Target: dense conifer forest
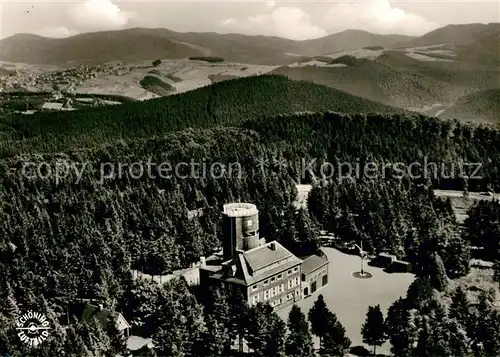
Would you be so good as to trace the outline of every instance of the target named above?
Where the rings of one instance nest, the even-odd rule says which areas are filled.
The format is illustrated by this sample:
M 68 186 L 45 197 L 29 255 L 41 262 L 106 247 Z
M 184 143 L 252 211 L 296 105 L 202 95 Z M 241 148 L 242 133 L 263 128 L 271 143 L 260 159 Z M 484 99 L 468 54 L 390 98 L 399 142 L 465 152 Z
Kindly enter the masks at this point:
M 0 353 L 15 356 L 55 356 L 64 351 L 69 356 L 112 356 L 123 351 L 124 341 L 115 330 L 104 331 L 91 322 L 67 321 L 66 310 L 78 298 L 93 298 L 124 314 L 132 323 L 134 335 L 153 336 L 158 356 L 228 356 L 231 344 L 243 336 L 257 356 L 296 356 L 290 351 L 303 350 L 302 356 L 311 356 L 311 333 L 304 323 L 307 314 L 325 355 L 342 355 L 351 344 L 336 316 L 318 301 L 312 314 L 293 308 L 287 326 L 265 304 L 247 308 L 238 296 L 228 296 L 217 290 L 208 298 L 189 288 L 183 279 L 173 279 L 164 286 L 133 279 L 131 268 L 156 276 L 186 267 L 220 248 L 222 204 L 232 201 L 254 202 L 259 208 L 261 236 L 279 241 L 293 252 L 303 254 L 317 250 L 319 229 L 329 229 L 346 242 L 363 240 L 369 252 L 389 251 L 412 262 L 418 278 L 405 299 L 394 303 L 389 312 L 387 336 L 396 356 L 470 356 L 479 351 L 485 356 L 500 353 L 498 317 L 486 295 L 478 307 L 446 311 L 431 297 L 433 291 L 443 291 L 448 281 L 468 274 L 471 244 L 479 249 L 484 259 L 498 260 L 500 228 L 498 202 L 481 203 L 473 208 L 463 230 L 457 224 L 450 202 L 434 196 L 432 189 L 438 187 L 474 191 L 492 189 L 500 192 L 500 132 L 488 127 L 476 127 L 420 116 L 413 116 L 323 87 L 268 76 L 224 82 L 179 96 L 133 104 L 66 114 L 38 114 L 31 118 L 8 117 L 0 120 L 0 222 Z M 430 169 L 430 176 L 418 178 L 398 177 L 392 165 L 384 166 L 385 177 L 324 177 L 316 165 L 304 170 L 304 163 L 398 163 L 423 162 L 425 157 L 430 162 L 450 164 L 482 163 L 479 180 L 446 176 L 441 169 Z M 23 347 L 11 329 L 16 313 L 32 308 L 47 315 L 54 327 L 55 338 L 35 351 Z M 163 178 L 157 165 L 147 174 L 128 168 L 122 174 L 108 171 L 122 163 L 191 162 L 220 163 L 216 176 L 203 176 L 202 168 Z M 307 208 L 298 210 L 293 206 L 298 182 L 314 184 Z M 84 166 L 83 176 L 72 172 L 62 179 L 47 174 L 60 162 Z M 465 347 L 454 331 L 469 327 L 465 334 L 472 342 Z M 21 173 L 25 164 L 42 169 L 34 177 Z M 453 316 L 476 316 L 472 327 Z M 296 113 L 294 112 L 335 110 L 347 113 Z M 366 337 L 375 344 L 383 337 Z M 201 214 L 189 215 L 196 208 Z
M 59 152 L 74 148 L 93 147 L 123 139 L 148 138 L 152 136 L 161 136 L 166 133 L 187 128 L 208 128 L 219 125 L 238 125 L 245 120 L 261 117 L 307 111 L 334 111 L 346 113 L 399 113 L 403 111 L 356 97 L 340 91 L 306 82 L 293 82 L 281 76 L 259 76 L 226 81 L 182 94 L 137 103 L 83 110 L 69 113 L 37 113 L 28 117 L 22 115 L 14 117 L 0 118 L 0 157 L 33 152 Z

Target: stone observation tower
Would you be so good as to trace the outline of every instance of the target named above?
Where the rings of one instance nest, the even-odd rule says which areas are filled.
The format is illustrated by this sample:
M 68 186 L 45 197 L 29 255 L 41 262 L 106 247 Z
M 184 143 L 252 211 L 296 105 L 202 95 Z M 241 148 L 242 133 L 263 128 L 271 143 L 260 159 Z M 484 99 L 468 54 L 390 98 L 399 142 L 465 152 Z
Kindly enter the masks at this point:
M 223 206 L 224 235 L 223 242 L 223 247 L 224 261 L 230 260 L 236 257 L 238 251 L 247 251 L 251 249 L 256 248 L 260 245 L 259 228 L 258 209 L 254 204 L 246 203 L 230 203 Z
M 303 297 L 310 295 L 328 284 L 328 269 L 329 263 L 326 255 L 321 250 L 303 260 L 297 257 L 278 242 L 274 240 L 267 241 L 259 236 L 259 213 L 256 205 L 249 203 L 231 203 L 223 205 L 223 261 L 216 264 L 204 264 L 199 268 L 200 287 L 204 292 L 213 287 L 221 288 L 230 291 L 239 291 L 250 306 L 255 305 L 260 302 L 268 303 L 275 309 L 291 305 Z

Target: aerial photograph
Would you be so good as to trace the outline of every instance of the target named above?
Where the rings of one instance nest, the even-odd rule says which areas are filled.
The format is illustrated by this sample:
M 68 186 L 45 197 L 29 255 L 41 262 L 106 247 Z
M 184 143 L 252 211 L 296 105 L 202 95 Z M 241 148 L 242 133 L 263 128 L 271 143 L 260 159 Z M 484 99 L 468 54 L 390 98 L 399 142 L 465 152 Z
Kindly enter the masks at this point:
M 500 357 L 500 3 L 496 0 L 94 0 L 0 0 L 0 357 Z

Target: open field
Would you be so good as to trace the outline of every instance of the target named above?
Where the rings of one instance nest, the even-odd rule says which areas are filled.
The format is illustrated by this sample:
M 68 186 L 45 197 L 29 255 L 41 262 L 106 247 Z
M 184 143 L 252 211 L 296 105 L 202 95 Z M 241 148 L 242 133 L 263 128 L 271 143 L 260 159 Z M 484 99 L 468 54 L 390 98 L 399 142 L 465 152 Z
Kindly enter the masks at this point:
M 329 259 L 329 272 L 328 285 L 307 298 L 299 301 L 297 304 L 302 310 L 306 314 L 313 305 L 319 294 L 323 295 L 329 309 L 335 313 L 346 329 L 347 336 L 352 340 L 352 346 L 362 345 L 361 327 L 364 322 L 368 307 L 379 303 L 385 314 L 389 306 L 401 296 L 406 295 L 406 291 L 414 278 L 414 274 L 404 273 L 387 274 L 381 268 L 369 267 L 365 268 L 374 276 L 369 279 L 356 279 L 350 274 L 360 270 L 360 257 L 344 254 L 333 248 L 323 248 Z M 291 307 L 287 307 L 278 311 L 278 315 L 286 320 Z M 379 353 L 389 352 L 390 345 L 387 343 L 378 349 Z
M 259 65 L 226 62 L 222 63 L 209 63 L 205 61 L 178 59 L 176 60 L 163 60 L 159 66 L 154 67 L 151 63 L 146 61 L 130 65 L 127 70 L 117 70 L 118 73 L 101 72 L 96 73 L 94 77 L 79 81 L 73 87 L 72 91 L 81 94 L 97 94 L 125 96 L 137 100 L 148 100 L 160 96 L 143 88 L 140 83 L 146 76 L 153 76 L 175 88 L 168 94 L 178 94 L 199 88 L 223 80 L 265 74 L 277 68 L 277 66 Z M 7 70 L 16 70 L 22 73 L 25 78 L 45 73 L 63 70 L 54 66 L 44 66 L 26 65 L 18 63 L 1 64 Z M 22 85 L 27 90 L 37 90 L 28 85 Z M 51 90 L 51 85 L 46 85 L 43 90 Z M 116 68 L 121 67 L 118 62 Z
M 339 58 L 343 56 L 352 56 L 358 58 L 373 59 L 371 60 L 375 59 L 385 52 L 384 51 L 383 49 L 371 49 L 363 48 L 358 50 L 346 51 L 340 52 L 327 55 L 329 57 L 333 59 Z
M 459 223 L 463 223 L 467 217 L 467 212 L 474 204 L 476 202 L 480 200 L 494 200 L 492 199 L 500 200 L 500 194 L 497 193 L 490 196 L 484 195 L 480 193 L 474 192 L 469 192 L 467 197 L 463 195 L 465 194 L 461 191 L 443 190 L 434 190 L 434 194 L 439 197 L 449 198 L 451 202 L 456 218 Z
M 37 65 L 21 63 L 13 62 L 0 61 L 0 68 L 2 68 L 11 71 L 19 70 L 20 71 L 29 71 L 32 73 L 41 73 L 49 71 L 56 71 L 60 69 L 60 68 L 56 66 L 46 65 Z

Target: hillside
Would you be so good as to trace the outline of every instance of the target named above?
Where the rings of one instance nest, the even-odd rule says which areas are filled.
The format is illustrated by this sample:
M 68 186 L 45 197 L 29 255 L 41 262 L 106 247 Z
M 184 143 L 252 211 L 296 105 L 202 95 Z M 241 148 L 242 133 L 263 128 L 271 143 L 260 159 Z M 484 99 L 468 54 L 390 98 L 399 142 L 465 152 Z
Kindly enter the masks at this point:
M 299 41 L 267 36 L 251 36 L 236 34 L 198 33 L 181 33 L 163 29 L 134 28 L 125 30 L 87 33 L 61 39 L 44 38 L 39 36 L 23 34 L 13 36 L 0 41 L 0 60 L 14 62 L 41 64 L 61 65 L 81 63 L 96 64 L 118 60 L 128 63 L 159 58 L 180 58 L 202 56 L 217 56 L 233 62 L 260 64 L 285 64 L 297 61 L 297 57 L 326 54 L 375 45 L 389 47 L 410 40 L 411 37 L 396 35 L 378 35 L 356 30 L 350 30 L 313 40 Z
M 448 118 L 454 118 L 466 121 L 481 121 L 496 124 L 500 124 L 500 89 L 494 89 L 488 90 L 479 91 L 463 97 L 454 105 L 450 108 L 444 111 L 441 115 L 441 117 Z
M 466 61 L 485 64 L 488 65 L 493 65 L 497 67 L 500 65 L 500 29 L 499 31 L 482 37 L 472 43 L 459 46 L 456 51 L 459 59 Z
M 414 46 L 428 46 L 442 44 L 465 45 L 473 43 L 482 38 L 494 34 L 500 33 L 500 23 L 481 24 L 478 23 L 474 24 L 470 24 L 450 25 L 437 29 L 426 34 L 411 41 Z
M 390 48 L 408 43 L 414 39 L 414 37 L 402 35 L 386 35 L 374 34 L 366 31 L 358 30 L 347 30 L 334 34 L 325 36 L 321 38 L 304 41 L 299 45 L 300 51 L 303 54 L 315 55 L 328 54 L 359 49 L 365 47 L 377 47 Z
M 21 152 L 55 152 L 75 147 L 79 148 L 96 146 L 122 139 L 130 139 L 140 137 L 160 136 L 168 132 L 191 127 L 211 127 L 219 125 L 236 125 L 246 119 L 309 111 L 332 111 L 346 113 L 401 113 L 402 111 L 340 91 L 311 83 L 291 81 L 282 76 L 260 76 L 225 81 L 180 95 L 176 95 L 137 103 L 83 110 L 75 112 L 39 113 L 29 116 L 19 116 L 0 119 L 0 128 L 6 128 L 0 136 L 4 138 L 0 143 L 0 156 L 7 156 Z
M 425 62 L 409 57 L 405 52 L 399 51 L 386 51 L 375 60 L 392 68 L 409 73 L 413 73 L 432 78 L 451 86 L 448 88 L 458 87 L 480 89 L 492 89 L 500 86 L 500 68 L 486 66 L 476 63 L 471 63 L 459 61 L 445 62 L 438 61 L 432 62 Z
M 348 55 L 333 61 L 342 67 L 304 67 L 300 68 L 282 67 L 272 72 L 285 75 L 294 80 L 305 80 L 342 90 L 357 96 L 399 107 L 406 107 L 422 105 L 431 101 L 446 99 L 445 85 L 436 80 L 414 72 L 399 70 L 380 62 L 367 59 L 359 59 Z
M 0 59 L 5 61 L 38 64 L 64 65 L 87 64 L 99 64 L 118 60 L 127 63 L 159 58 L 175 58 L 204 55 L 204 53 L 185 44 L 178 43 L 163 37 L 136 31 L 127 30 L 123 31 L 111 31 L 83 34 L 61 39 L 54 39 L 24 34 L 16 35 L 0 41 Z

